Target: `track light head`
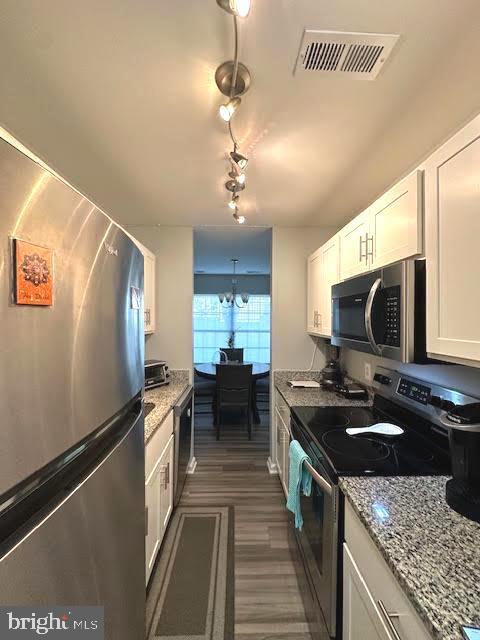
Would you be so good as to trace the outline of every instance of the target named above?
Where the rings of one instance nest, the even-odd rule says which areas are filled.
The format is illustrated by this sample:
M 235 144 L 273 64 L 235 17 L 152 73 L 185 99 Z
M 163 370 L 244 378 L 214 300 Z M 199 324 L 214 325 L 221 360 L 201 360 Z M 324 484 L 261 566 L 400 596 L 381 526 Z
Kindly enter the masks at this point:
M 244 173 L 241 173 L 235 177 L 235 182 L 239 185 L 245 185 L 246 179 L 246 177 Z
M 245 169 L 248 163 L 248 158 L 247 158 L 241 154 L 236 151 L 234 151 L 230 153 L 230 157 L 233 164 L 238 166 L 241 170 Z
M 241 102 L 241 98 L 235 97 L 230 99 L 227 103 L 223 104 L 219 108 L 219 115 L 225 122 L 229 122 L 232 117 L 237 109 Z
M 239 198 L 239 196 L 234 194 L 232 198 L 228 203 L 229 208 L 236 212 L 237 210 Z
M 242 215 L 234 212 L 233 217 L 239 225 L 240 224 L 244 224 L 246 221 L 246 220 L 245 216 Z
M 217 0 L 217 4 L 223 9 L 229 13 L 236 16 L 243 18 L 247 17 L 250 11 L 251 4 L 251 0 Z

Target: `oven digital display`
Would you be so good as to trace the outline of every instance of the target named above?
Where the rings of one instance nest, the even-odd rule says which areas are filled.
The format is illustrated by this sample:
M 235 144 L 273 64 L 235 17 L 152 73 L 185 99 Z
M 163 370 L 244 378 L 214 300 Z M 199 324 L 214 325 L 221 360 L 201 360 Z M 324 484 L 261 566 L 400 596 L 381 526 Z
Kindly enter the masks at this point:
M 401 378 L 398 387 L 397 391 L 399 394 L 411 399 L 422 404 L 427 405 L 430 398 L 431 390 L 429 387 Z

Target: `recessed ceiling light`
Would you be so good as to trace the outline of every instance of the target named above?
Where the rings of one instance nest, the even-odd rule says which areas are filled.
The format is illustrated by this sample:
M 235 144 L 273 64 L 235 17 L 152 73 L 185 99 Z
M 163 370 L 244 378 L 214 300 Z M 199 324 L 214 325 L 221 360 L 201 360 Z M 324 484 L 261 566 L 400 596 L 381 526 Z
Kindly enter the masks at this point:
M 229 122 L 231 118 L 234 114 L 241 102 L 241 98 L 235 97 L 229 100 L 226 104 L 222 104 L 219 108 L 219 115 L 225 122 Z
M 217 0 L 217 4 L 223 9 L 227 12 L 242 18 L 247 17 L 250 11 L 251 5 L 251 0 Z

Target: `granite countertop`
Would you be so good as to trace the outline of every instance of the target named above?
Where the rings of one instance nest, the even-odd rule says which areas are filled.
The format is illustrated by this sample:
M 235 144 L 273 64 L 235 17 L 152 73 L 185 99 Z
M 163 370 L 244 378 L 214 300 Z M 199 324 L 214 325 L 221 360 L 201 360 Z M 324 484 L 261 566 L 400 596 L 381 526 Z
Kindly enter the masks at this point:
M 170 384 L 146 390 L 144 395 L 145 403 L 152 403 L 156 405 L 145 418 L 145 444 L 149 441 L 160 425 L 181 396 L 190 385 L 189 380 L 189 372 L 186 370 L 174 370 L 170 372 Z
M 288 385 L 288 380 L 320 380 L 320 371 L 295 371 L 279 370 L 274 372 L 274 380 L 275 386 L 290 407 L 297 406 L 368 406 L 372 404 L 371 395 L 369 400 L 349 400 L 332 391 L 325 390 L 321 388 L 309 389 L 297 389 L 293 388 Z M 354 382 L 353 380 L 346 377 L 344 382 Z
M 448 477 L 350 477 L 339 480 L 342 490 L 365 526 L 376 545 L 433 637 L 440 640 L 462 640 L 461 625 L 480 626 L 480 525 L 465 518 L 451 509 L 445 501 L 445 484 Z

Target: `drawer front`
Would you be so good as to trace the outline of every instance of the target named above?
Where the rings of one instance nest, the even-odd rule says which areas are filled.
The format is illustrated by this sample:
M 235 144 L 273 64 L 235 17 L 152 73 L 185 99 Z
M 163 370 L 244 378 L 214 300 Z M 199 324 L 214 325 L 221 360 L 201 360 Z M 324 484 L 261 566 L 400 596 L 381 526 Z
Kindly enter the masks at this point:
M 174 428 L 174 422 L 173 411 L 170 411 L 160 426 L 146 445 L 145 458 L 145 476 L 148 477 L 166 446 L 171 435 L 172 435 Z
M 365 528 L 347 500 L 345 500 L 345 539 L 349 550 L 365 581 L 377 607 L 381 609 L 383 604 L 387 612 L 398 614 L 398 618 L 392 616 L 392 621 L 401 640 L 433 640 L 425 626 L 375 545 Z

